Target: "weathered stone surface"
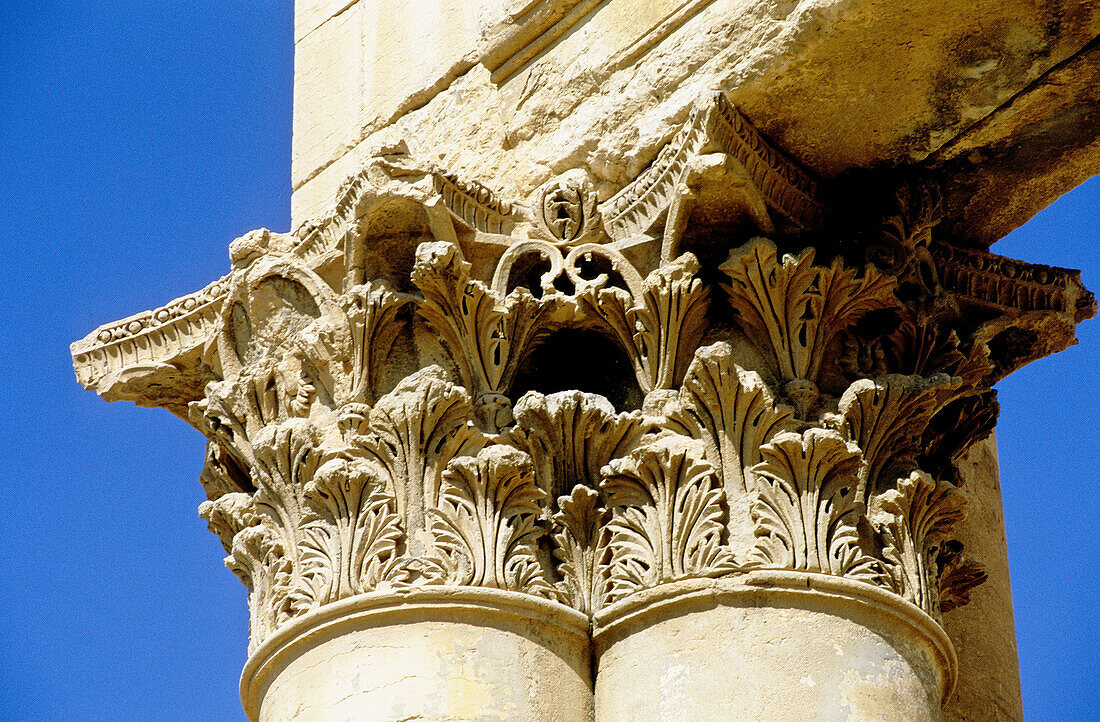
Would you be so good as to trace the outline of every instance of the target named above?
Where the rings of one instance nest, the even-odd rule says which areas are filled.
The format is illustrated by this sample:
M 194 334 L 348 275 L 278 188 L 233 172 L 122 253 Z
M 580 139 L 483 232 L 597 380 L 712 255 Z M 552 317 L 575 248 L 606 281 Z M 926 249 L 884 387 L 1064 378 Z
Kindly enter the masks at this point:
M 255 652 L 241 678 L 242 701 L 249 716 L 263 721 L 354 720 L 385 722 L 403 719 L 451 720 L 492 718 L 579 722 L 593 719 L 587 616 L 526 597 L 499 592 L 450 590 L 445 592 L 411 593 L 395 597 L 360 596 L 304 619 Z
M 1086 177 L 1094 166 L 1095 51 L 1090 44 L 1100 32 L 1100 18 L 1090 5 L 1076 2 L 978 2 L 950 9 L 932 1 L 891 5 L 866 1 L 765 3 L 728 1 L 676 3 L 633 0 L 463 4 L 462 9 L 431 2 L 431 12 L 373 10 L 381 16 L 363 27 L 362 39 L 322 45 L 298 40 L 299 66 L 328 65 L 330 74 L 347 72 L 333 55 L 361 45 L 368 78 L 385 79 L 363 87 L 363 112 L 338 116 L 321 102 L 296 113 L 293 217 L 298 224 L 324 211 L 340 183 L 389 138 L 401 137 L 413 148 L 512 197 L 522 198 L 551 176 L 579 167 L 590 171 L 604 200 L 649 164 L 701 91 L 724 90 L 754 124 L 817 174 L 832 178 L 853 170 L 939 165 L 960 154 L 969 158 L 956 173 L 965 186 L 948 193 L 948 222 L 955 236 L 987 245 Z M 1030 189 L 1006 212 L 993 200 L 1016 195 L 1019 179 L 1010 146 L 1044 162 L 1027 166 Z M 308 153 L 330 134 L 313 117 L 342 122 L 343 147 Z M 429 38 L 410 55 L 405 38 Z M 1054 161 L 1068 152 L 1079 156 L 1069 164 Z M 328 22 L 338 22 L 361 1 Z
M 849 588 L 829 577 L 793 574 L 761 574 L 734 580 L 669 585 L 638 595 L 638 599 L 609 607 L 596 615 L 596 720 L 721 720 L 884 719 L 915 722 L 940 718 L 941 695 L 953 685 L 956 659 L 945 634 L 928 618 L 865 585 Z

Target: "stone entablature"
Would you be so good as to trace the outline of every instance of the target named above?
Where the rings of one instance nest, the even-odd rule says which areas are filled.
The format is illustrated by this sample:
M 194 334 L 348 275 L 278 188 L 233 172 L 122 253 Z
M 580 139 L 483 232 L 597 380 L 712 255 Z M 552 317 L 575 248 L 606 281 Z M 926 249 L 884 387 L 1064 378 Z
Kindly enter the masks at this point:
M 231 244 L 231 274 L 193 295 L 98 330 L 72 347 L 79 380 L 108 398 L 164 406 L 185 417 L 210 440 L 202 481 L 209 498 L 199 510 L 226 547 L 228 565 L 249 588 L 253 649 L 297 618 L 358 594 L 456 587 L 490 588 L 531 595 L 605 619 L 641 592 L 692 579 L 757 580 L 775 572 L 842 578 L 830 594 L 860 583 L 904 601 L 932 620 L 961 603 L 986 574 L 951 535 L 966 510 L 965 488 L 956 487 L 955 463 L 996 423 L 995 381 L 1031 360 L 1072 344 L 1074 325 L 1095 313 L 1095 302 L 1072 271 L 1014 261 L 937 236 L 939 204 L 931 181 L 897 181 L 895 208 L 865 207 L 857 218 L 836 211 L 823 184 L 771 147 L 722 96 L 706 96 L 646 172 L 603 202 L 581 172 L 564 173 L 523 201 L 504 201 L 489 189 L 390 147 L 344 185 L 331 214 L 288 235 L 257 231 Z

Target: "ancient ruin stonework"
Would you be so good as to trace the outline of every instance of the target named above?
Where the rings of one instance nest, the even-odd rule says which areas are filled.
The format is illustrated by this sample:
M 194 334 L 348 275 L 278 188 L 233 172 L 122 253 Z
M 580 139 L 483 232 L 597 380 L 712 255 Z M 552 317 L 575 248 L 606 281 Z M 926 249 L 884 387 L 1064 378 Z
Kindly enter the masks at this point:
M 253 232 L 231 243 L 229 275 L 165 306 L 100 328 L 72 346 L 78 380 L 107 399 L 167 408 L 208 437 L 201 510 L 249 593 L 252 652 L 242 678 L 242 701 L 251 719 L 519 719 L 566 720 L 894 718 L 967 719 L 981 708 L 982 689 L 955 692 L 962 657 L 982 632 L 951 635 L 950 614 L 979 593 L 990 572 L 968 544 L 1002 522 L 985 480 L 997 471 L 988 441 L 999 412 L 992 384 L 1023 365 L 1074 343 L 1074 326 L 1097 311 L 1076 272 L 1004 258 L 985 249 L 1077 179 L 1097 136 L 1089 94 L 1098 19 L 1067 5 L 1059 31 L 1042 24 L 1047 5 L 983 4 L 975 11 L 992 34 L 947 43 L 947 20 L 923 6 L 886 11 L 866 3 L 540 2 L 409 6 L 298 2 L 294 210 L 301 222 L 293 233 Z M 856 60 L 853 47 L 924 24 L 922 39 Z M 1024 123 L 1051 109 L 1035 95 L 1051 92 L 1083 113 L 1054 127 Z M 978 78 L 957 86 L 940 77 L 965 61 Z M 1018 691 L 998 692 L 997 709 L 1018 717 Z M 1030 153 L 1030 184 L 1018 191 L 1020 153 Z M 975 493 L 984 522 L 967 527 L 967 509 Z M 984 70 L 978 50 L 989 44 L 1000 63 Z M 1053 90 L 1054 75 L 1075 69 L 1074 84 Z M 844 85 L 867 72 L 859 92 Z M 904 57 L 904 73 L 883 70 Z

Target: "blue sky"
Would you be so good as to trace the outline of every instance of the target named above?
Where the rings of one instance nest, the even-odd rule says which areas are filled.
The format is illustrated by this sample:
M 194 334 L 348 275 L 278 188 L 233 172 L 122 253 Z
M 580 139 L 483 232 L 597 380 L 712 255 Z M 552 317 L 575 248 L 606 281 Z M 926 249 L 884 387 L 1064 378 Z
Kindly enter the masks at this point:
M 222 550 L 196 513 L 203 442 L 198 433 L 166 412 L 105 403 L 76 384 L 67 345 L 97 326 L 193 291 L 228 270 L 227 243 L 254 227 L 289 230 L 292 2 L 6 2 L 0 4 L 0 219 L 4 235 L 0 366 L 8 391 L 0 415 L 6 447 L 0 541 L 5 554 L 0 582 L 0 720 L 242 720 L 236 684 L 246 654 L 247 618 L 244 587 L 221 565 Z M 1094 543 L 1100 532 L 1100 321 L 1080 327 L 1081 345 L 1027 367 L 999 385 L 1002 414 L 998 433 L 1026 711 L 1030 719 L 1088 719 L 1094 714 L 1100 654 L 1092 623 L 1100 612 L 1100 559 Z M 1100 290 L 1100 178 L 1071 192 L 993 249 L 1026 260 L 1082 268 L 1086 285 Z

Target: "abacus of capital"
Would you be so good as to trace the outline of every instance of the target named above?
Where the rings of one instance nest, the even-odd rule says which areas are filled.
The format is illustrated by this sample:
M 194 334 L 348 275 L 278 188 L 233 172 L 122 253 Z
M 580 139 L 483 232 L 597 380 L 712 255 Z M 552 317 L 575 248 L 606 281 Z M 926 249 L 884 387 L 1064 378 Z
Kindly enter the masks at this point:
M 231 271 L 198 292 L 96 330 L 71 348 L 79 381 L 105 398 L 167 408 L 208 437 L 200 513 L 227 550 L 226 564 L 247 586 L 252 631 L 240 694 L 250 720 L 1016 719 L 1021 716 L 993 433 L 998 411 L 994 383 L 1021 366 L 1074 343 L 1074 326 L 1097 311 L 1076 272 L 1007 259 L 987 246 L 1087 176 L 1100 151 L 1099 17 L 1073 3 L 1000 2 L 953 19 L 923 3 L 887 9 L 867 3 L 596 0 L 407 4 L 297 1 L 293 233 L 251 232 L 229 245 Z

